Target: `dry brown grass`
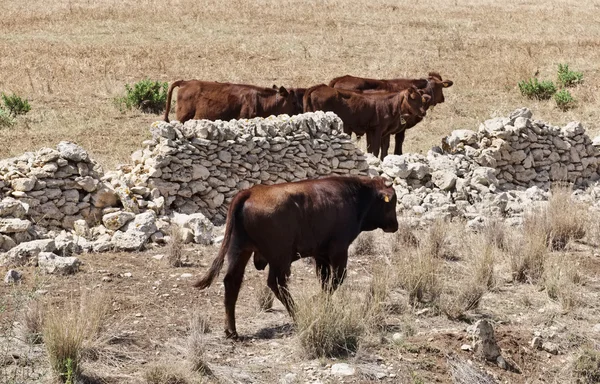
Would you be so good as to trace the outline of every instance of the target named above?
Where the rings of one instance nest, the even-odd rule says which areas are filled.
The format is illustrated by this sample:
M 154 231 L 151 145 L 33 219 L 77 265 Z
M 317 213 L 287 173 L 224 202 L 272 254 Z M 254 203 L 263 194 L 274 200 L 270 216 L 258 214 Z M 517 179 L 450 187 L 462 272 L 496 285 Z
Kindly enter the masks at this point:
M 205 344 L 205 334 L 210 332 L 207 320 L 197 311 L 192 314 L 190 321 L 190 330 L 187 342 L 187 349 L 188 361 L 190 362 L 192 371 L 202 374 L 210 374 L 210 369 L 207 364 L 205 358 L 205 353 L 206 349 Z
M 297 296 L 296 305 L 297 305 L 296 318 L 297 335 L 301 348 L 307 356 L 312 358 L 321 357 L 333 357 L 346 356 L 358 349 L 361 338 L 366 330 L 364 296 L 360 294 L 360 290 L 348 284 L 343 284 L 332 296 L 320 291 L 316 286 L 311 290 L 304 289 L 302 293 Z
M 260 284 L 261 287 L 255 288 L 256 295 L 256 299 L 260 310 L 263 311 L 267 311 L 271 310 L 273 305 L 275 296 L 270 288 L 264 284 Z
M 415 2 L 393 7 L 386 3 L 363 0 L 283 3 L 274 0 L 221 2 L 216 1 L 114 2 L 60 0 L 51 3 L 34 0 L 28 3 L 4 3 L 0 29 L 2 58 L 0 64 L 0 90 L 17 93 L 31 99 L 32 111 L 15 128 L 0 131 L 0 157 L 12 156 L 66 139 L 80 143 L 107 168 L 124 161 L 149 135 L 147 127 L 160 116 L 129 112 L 122 115 L 112 104 L 112 98 L 124 94 L 124 85 L 146 77 L 169 82 L 182 78 L 251 83 L 261 85 L 310 86 L 347 73 L 371 77 L 425 76 L 429 70 L 437 70 L 456 84 L 446 92 L 446 102 L 436 107 L 418 127 L 408 132 L 405 144 L 407 152 L 425 151 L 453 129 L 477 127 L 480 121 L 493 114 L 505 114 L 522 105 L 530 106 L 537 116 L 559 125 L 578 118 L 587 127 L 600 127 L 600 100 L 597 96 L 600 73 L 596 64 L 600 59 L 600 27 L 596 22 L 597 3 L 556 0 L 541 3 L 510 0 L 501 4 L 487 0 L 460 1 L 444 0 L 432 4 Z M 570 63 L 572 69 L 584 71 L 585 85 L 573 89 L 574 97 L 581 100 L 580 107 L 565 113 L 557 109 L 552 102 L 529 101 L 520 96 L 515 83 L 539 70 L 541 78 L 554 79 L 558 62 Z M 490 13 L 495 15 L 494 23 L 488 23 Z
M 547 233 L 542 223 L 544 221 L 538 210 L 525 218 L 523 231 L 523 235 L 519 236 L 515 233 L 512 234 L 509 251 L 510 268 L 512 275 L 513 281 L 526 282 L 524 281 L 536 282 L 542 277 L 544 270 L 544 265 L 548 256 L 549 252 L 547 241 Z
M 442 287 L 440 276 L 442 265 L 442 261 L 427 249 L 421 247 L 405 250 L 396 254 L 394 260 L 395 273 L 398 285 L 402 288 L 407 291 L 409 302 L 414 305 L 424 303 L 437 304 Z
M 551 256 L 546 262 L 542 284 L 549 298 L 558 301 L 564 311 L 569 311 L 583 303 L 579 287 L 582 282 L 582 278 L 577 264 L 574 260 L 569 260 L 569 255 L 560 253 Z
M 144 371 L 143 376 L 145 383 L 150 384 L 194 384 L 199 382 L 198 380 L 191 378 L 190 373 L 186 371 L 176 362 L 166 362 L 162 363 L 153 363 L 148 369 Z
M 78 378 L 81 372 L 81 358 L 87 345 L 92 345 L 102 329 L 108 313 L 110 302 L 105 294 L 92 294 L 84 291 L 80 299 L 79 305 L 69 304 L 62 308 L 56 307 L 49 307 L 44 315 L 43 332 L 43 338 L 52 370 L 58 379 L 63 382 L 74 383 Z
M 44 309 L 42 304 L 38 299 L 33 299 L 28 302 L 22 317 L 23 330 L 22 330 L 24 339 L 33 344 L 41 343 L 43 339 L 42 335 L 43 331 Z
M 172 225 L 169 231 L 169 240 L 167 244 L 166 251 L 166 257 L 168 264 L 172 267 L 180 267 L 184 265 L 184 251 L 183 236 L 181 232 L 181 228 L 177 225 Z

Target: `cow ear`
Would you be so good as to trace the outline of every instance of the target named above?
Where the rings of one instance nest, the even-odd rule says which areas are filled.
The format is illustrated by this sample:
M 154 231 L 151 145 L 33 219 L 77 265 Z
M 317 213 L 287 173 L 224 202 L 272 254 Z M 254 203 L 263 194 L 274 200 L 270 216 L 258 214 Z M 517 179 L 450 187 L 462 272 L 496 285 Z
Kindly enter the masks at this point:
M 277 90 L 279 87 L 277 85 L 273 84 L 272 86 L 272 90 L 273 89 Z
M 287 89 L 282 86 L 281 86 L 278 91 L 281 96 L 286 97 L 290 94 L 288 92 Z
M 443 86 L 444 87 L 446 88 L 451 86 L 453 85 L 453 81 L 449 80 L 446 80 L 442 82 Z
M 430 102 L 431 98 L 431 96 L 427 94 L 423 94 L 425 95 L 422 95 L 422 100 L 423 104 L 428 104 Z

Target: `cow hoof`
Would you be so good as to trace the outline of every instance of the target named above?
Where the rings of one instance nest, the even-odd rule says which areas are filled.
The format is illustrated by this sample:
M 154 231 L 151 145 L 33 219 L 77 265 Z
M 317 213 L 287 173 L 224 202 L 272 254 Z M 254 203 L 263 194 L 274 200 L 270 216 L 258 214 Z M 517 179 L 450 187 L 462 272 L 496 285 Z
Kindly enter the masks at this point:
M 225 329 L 226 339 L 238 340 L 239 337 L 236 331 L 226 330 Z

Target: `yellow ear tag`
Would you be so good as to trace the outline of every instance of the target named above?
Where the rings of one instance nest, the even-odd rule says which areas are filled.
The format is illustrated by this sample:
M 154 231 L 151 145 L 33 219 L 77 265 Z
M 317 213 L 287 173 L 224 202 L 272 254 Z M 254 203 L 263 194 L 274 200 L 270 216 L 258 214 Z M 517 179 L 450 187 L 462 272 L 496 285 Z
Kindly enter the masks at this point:
M 443 83 L 443 87 L 448 87 L 449 85 L 447 83 Z
M 422 99 L 422 103 L 426 103 L 426 100 L 423 96 Z
M 389 198 L 386 194 L 384 197 L 384 201 L 387 203 L 391 200 Z

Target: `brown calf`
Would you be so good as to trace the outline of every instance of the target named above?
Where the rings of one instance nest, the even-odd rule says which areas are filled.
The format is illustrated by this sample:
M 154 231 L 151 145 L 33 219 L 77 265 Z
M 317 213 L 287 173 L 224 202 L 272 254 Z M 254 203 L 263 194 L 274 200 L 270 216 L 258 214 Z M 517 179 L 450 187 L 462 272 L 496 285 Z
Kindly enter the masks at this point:
M 252 254 L 262 262 L 269 265 L 268 285 L 294 319 L 295 304 L 287 288 L 287 280 L 291 272 L 291 263 L 300 257 L 314 257 L 323 288 L 330 291 L 335 290 L 344 279 L 348 255 L 348 247 L 361 232 L 380 228 L 387 232 L 395 232 L 399 229 L 396 214 L 396 195 L 393 187 L 387 187 L 383 178 L 353 177 L 330 177 L 321 179 L 271 185 L 258 185 L 238 193 L 229 206 L 225 236 L 219 252 L 208 272 L 193 286 L 203 289 L 208 287 L 218 275 L 227 256 L 228 266 L 224 279 L 225 291 L 225 333 L 228 338 L 236 338 L 235 307 L 245 268 Z
M 193 80 L 180 80 L 172 83 L 168 91 L 164 120 L 168 122 L 173 89 L 179 87 L 176 106 L 176 119 L 182 123 L 191 119 L 225 120 L 260 117 L 284 114 L 292 115 L 303 112 L 294 92 L 290 92 L 283 87 L 276 89 L 260 87 L 249 85 L 212 82 Z

